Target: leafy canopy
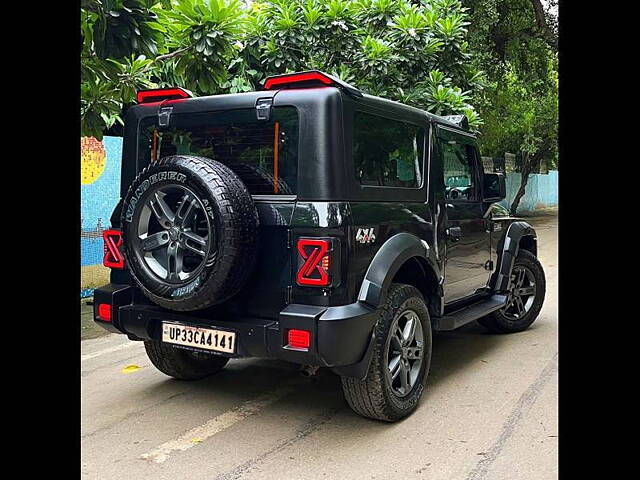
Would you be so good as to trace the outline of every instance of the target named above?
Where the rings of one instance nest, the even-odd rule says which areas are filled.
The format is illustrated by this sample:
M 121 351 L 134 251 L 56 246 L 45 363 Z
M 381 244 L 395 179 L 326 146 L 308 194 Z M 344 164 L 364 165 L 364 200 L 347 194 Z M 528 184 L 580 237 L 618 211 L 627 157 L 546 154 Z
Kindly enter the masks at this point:
M 236 0 L 82 0 L 82 37 L 81 134 L 101 138 L 105 131 L 121 121 L 122 107 L 133 103 L 137 89 L 181 85 L 200 95 L 249 91 L 259 87 L 265 76 L 308 69 L 322 69 L 372 94 L 383 96 L 426 109 L 437 114 L 466 113 L 473 128 L 482 124 L 473 106 L 484 85 L 481 70 L 470 61 L 473 57 L 468 40 L 469 15 L 460 0 L 399 1 L 395 0 L 272 0 L 252 3 L 250 7 Z
M 475 99 L 475 105 L 484 122 L 479 140 L 483 155 L 498 157 L 506 152 L 519 153 L 536 164 L 542 160 L 548 161 L 550 167 L 558 167 L 557 137 L 558 121 L 558 73 L 556 0 L 545 1 L 546 6 L 539 0 L 463 0 L 473 20 L 469 28 L 468 38 L 474 55 L 472 59 L 473 63 L 485 72 L 486 80 L 485 88 Z

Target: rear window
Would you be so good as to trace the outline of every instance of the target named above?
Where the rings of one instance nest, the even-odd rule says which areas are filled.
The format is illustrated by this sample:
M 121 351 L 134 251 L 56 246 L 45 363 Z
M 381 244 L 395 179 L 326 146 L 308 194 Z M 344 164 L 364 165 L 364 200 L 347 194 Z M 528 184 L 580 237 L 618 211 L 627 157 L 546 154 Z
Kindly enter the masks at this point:
M 422 184 L 424 140 L 424 129 L 416 125 L 361 112 L 356 112 L 354 118 L 353 149 L 353 155 L 356 177 L 362 185 L 410 188 L 419 188 Z
M 156 117 L 144 119 L 141 124 L 139 139 L 139 164 L 141 168 L 153 161 L 167 156 L 179 154 L 200 156 L 213 159 L 224 164 L 236 173 L 245 184 L 252 195 L 295 195 L 297 183 L 298 143 L 298 117 L 296 109 L 291 107 L 275 107 L 269 121 L 257 121 L 255 109 L 193 114 L 172 114 L 169 128 L 158 128 Z

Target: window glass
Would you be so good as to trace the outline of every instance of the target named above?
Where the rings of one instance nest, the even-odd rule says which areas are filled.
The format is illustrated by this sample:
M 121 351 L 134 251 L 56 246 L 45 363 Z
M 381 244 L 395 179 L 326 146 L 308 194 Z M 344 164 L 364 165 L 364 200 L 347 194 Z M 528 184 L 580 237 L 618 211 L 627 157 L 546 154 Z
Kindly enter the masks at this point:
M 475 200 L 475 184 L 473 164 L 473 150 L 471 146 L 451 140 L 447 141 L 443 140 L 441 143 L 443 152 L 443 163 L 446 198 L 454 200 L 458 199 Z
M 353 147 L 353 156 L 356 177 L 362 185 L 368 185 L 413 188 L 419 188 L 422 184 L 424 137 L 424 129 L 415 125 L 361 112 L 356 112 L 354 118 Z
M 140 130 L 139 165 L 144 166 L 150 162 L 166 156 L 181 154 L 207 157 L 223 163 L 236 173 L 253 195 L 291 195 L 296 194 L 298 153 L 298 120 L 297 111 L 291 107 L 278 107 L 273 109 L 270 121 L 257 121 L 255 109 L 197 114 L 172 115 L 169 128 L 157 128 L 157 116 L 143 120 Z

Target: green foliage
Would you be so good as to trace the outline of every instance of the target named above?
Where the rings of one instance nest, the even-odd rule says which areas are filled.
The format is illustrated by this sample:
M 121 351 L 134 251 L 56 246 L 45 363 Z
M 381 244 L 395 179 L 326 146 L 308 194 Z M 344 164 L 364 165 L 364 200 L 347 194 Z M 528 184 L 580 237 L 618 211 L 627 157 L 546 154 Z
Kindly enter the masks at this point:
M 475 128 L 482 123 L 472 104 L 474 92 L 483 89 L 483 79 L 480 70 L 465 66 L 470 55 L 466 38 L 469 19 L 459 0 L 435 0 L 416 2 L 389 0 L 272 0 L 254 3 L 248 8 L 238 0 L 83 0 L 81 9 L 83 45 L 82 53 L 81 116 L 82 134 L 100 137 L 107 128 L 121 121 L 122 107 L 132 103 L 137 89 L 181 85 L 199 95 L 242 92 L 259 88 L 266 75 L 312 69 L 327 71 L 370 93 L 385 96 L 442 114 L 465 113 Z
M 480 143 L 483 155 L 501 157 L 506 152 L 528 154 L 523 156 L 534 162 L 547 161 L 549 166 L 557 168 L 558 86 L 558 71 L 556 42 L 557 38 L 555 17 L 547 12 L 543 18 L 536 18 L 534 6 L 536 0 L 463 0 L 474 20 L 470 27 L 468 38 L 473 52 L 472 64 L 485 72 L 487 81 L 484 89 L 475 92 L 474 103 L 485 123 L 481 129 Z
M 517 29 L 521 22 L 505 21 L 501 13 L 507 0 L 465 0 L 465 5 L 459 0 L 268 0 L 253 2 L 249 8 L 239 0 L 83 0 L 81 5 L 82 45 L 81 118 L 82 134 L 101 137 L 105 130 L 121 121 L 122 106 L 133 104 L 137 89 L 177 85 L 184 86 L 198 95 L 243 92 L 258 89 L 267 75 L 312 69 L 327 71 L 371 94 L 381 95 L 443 115 L 465 113 L 473 129 L 479 129 L 488 118 L 482 130 L 486 148 L 497 150 L 523 141 L 521 133 L 505 133 L 511 140 L 499 139 L 502 126 L 497 113 L 491 107 L 493 101 L 502 106 L 500 112 L 504 112 L 516 96 L 514 88 L 503 90 L 501 77 L 507 70 L 488 43 L 495 29 Z M 544 96 L 550 89 L 539 56 L 530 59 L 513 44 L 506 49 L 515 83 L 531 77 L 520 74 L 525 69 L 534 70 L 537 83 L 528 90 Z M 528 0 L 510 0 L 524 8 Z M 543 138 L 537 152 L 548 149 Z M 552 117 L 554 106 L 543 102 Z M 478 18 L 487 25 L 478 25 Z M 506 115 L 512 119 L 515 111 Z
M 482 140 L 483 154 L 491 156 L 500 156 L 507 152 L 526 152 L 533 156 L 543 157 L 547 160 L 554 160 L 557 156 L 557 87 L 549 90 L 545 96 L 533 95 L 513 70 L 509 70 L 505 73 L 502 84 L 498 87 L 492 88 L 492 110 L 486 112 Z
M 386 0 L 360 0 L 356 1 L 334 0 L 270 0 L 253 4 L 252 19 L 243 40 L 243 48 L 240 52 L 241 62 L 235 63 L 231 71 L 233 76 L 242 76 L 247 67 L 261 74 L 245 78 L 243 84 L 256 86 L 265 76 L 315 68 L 329 72 L 369 93 L 383 96 L 427 109 L 439 114 L 467 113 L 473 127 L 480 126 L 481 120 L 472 105 L 472 91 L 482 89 L 483 79 L 480 70 L 464 65 L 470 56 L 466 37 L 468 17 L 459 0 L 436 0 L 417 2 Z
M 199 93 L 216 93 L 226 80 L 228 62 L 236 56 L 237 50 L 235 43 L 243 30 L 244 14 L 239 0 L 179 0 L 172 2 L 172 8 L 159 10 L 161 23 L 165 29 L 166 41 L 165 47 L 169 50 L 182 52 L 170 60 L 176 77 L 183 79 L 182 86 Z M 162 78 L 158 77 L 158 83 L 162 84 Z

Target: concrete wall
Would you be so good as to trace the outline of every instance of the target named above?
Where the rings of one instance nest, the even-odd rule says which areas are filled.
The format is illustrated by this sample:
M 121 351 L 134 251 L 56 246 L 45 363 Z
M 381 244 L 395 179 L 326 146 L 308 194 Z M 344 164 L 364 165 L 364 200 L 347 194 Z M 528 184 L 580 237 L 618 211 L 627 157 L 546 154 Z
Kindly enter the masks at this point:
M 104 137 L 101 142 L 92 137 L 82 137 L 81 142 L 81 276 L 80 294 L 81 298 L 92 295 L 94 288 L 109 282 L 109 269 L 102 265 L 103 255 L 103 248 L 102 231 L 110 227 L 110 216 L 119 199 L 120 177 L 120 169 L 122 150 L 122 137 Z
M 551 170 L 546 174 L 531 174 L 526 187 L 525 194 L 520 201 L 517 214 L 530 214 L 540 209 L 555 207 L 558 205 L 558 171 Z M 521 174 L 516 172 L 506 173 L 506 199 L 501 203 L 504 207 L 509 208 L 516 194 L 521 182 Z

